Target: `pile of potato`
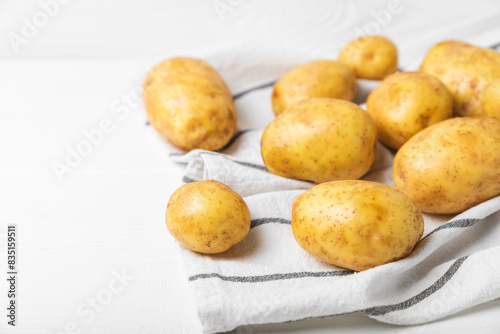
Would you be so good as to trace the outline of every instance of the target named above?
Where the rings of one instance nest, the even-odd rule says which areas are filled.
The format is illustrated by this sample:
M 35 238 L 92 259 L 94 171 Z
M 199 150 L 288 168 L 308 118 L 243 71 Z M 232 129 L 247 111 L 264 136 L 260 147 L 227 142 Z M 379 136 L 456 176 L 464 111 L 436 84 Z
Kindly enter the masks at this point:
M 351 42 L 341 50 L 338 61 L 320 60 L 310 62 L 293 69 L 277 81 L 272 92 L 272 104 L 276 117 L 263 131 L 260 153 L 269 172 L 283 177 L 314 182 L 318 184 L 295 199 L 292 210 L 292 231 L 299 245 L 313 256 L 326 262 L 354 270 L 364 270 L 408 256 L 422 235 L 424 227 L 423 213 L 456 214 L 500 194 L 500 53 L 456 41 L 443 42 L 431 47 L 418 72 L 397 72 L 398 58 L 396 46 L 383 36 L 365 36 Z M 171 143 L 185 150 L 199 149 L 218 150 L 228 143 L 234 133 L 236 125 L 235 107 L 229 89 L 219 74 L 204 61 L 190 58 L 172 58 L 160 64 L 149 73 L 144 86 L 144 99 L 149 120 L 156 130 Z M 250 229 L 250 213 L 243 199 L 235 192 L 220 182 L 209 180 L 185 184 L 173 194 L 167 206 L 166 219 L 168 230 L 184 246 L 196 252 L 211 254 L 223 252 L 242 240 Z M 357 180 L 368 172 L 373 162 L 378 141 L 394 151 L 393 178 L 395 187 L 373 182 Z M 383 81 L 369 94 L 366 111 L 352 102 L 356 94 L 357 78 Z

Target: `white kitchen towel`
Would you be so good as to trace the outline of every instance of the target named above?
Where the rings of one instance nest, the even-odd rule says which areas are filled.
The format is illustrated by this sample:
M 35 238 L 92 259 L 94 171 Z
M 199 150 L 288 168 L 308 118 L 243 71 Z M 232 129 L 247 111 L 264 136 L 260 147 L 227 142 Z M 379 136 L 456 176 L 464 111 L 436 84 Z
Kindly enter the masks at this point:
M 202 327 L 205 333 L 228 331 L 240 326 L 255 324 L 288 322 L 312 318 L 323 318 L 355 313 L 361 313 L 383 322 L 404 325 L 425 323 L 493 299 L 500 297 L 500 197 L 496 197 L 458 215 L 425 215 L 425 233 L 410 256 L 403 259 L 362 272 L 355 272 L 319 261 L 304 251 L 294 239 L 290 224 L 292 203 L 295 197 L 312 187 L 312 183 L 283 178 L 269 173 L 263 163 L 260 153 L 260 140 L 262 129 L 273 117 L 270 107 L 270 95 L 273 81 L 298 61 L 270 53 L 270 62 L 277 65 L 279 57 L 283 57 L 282 66 L 270 66 L 266 59 L 252 57 L 250 53 L 234 52 L 208 58 L 213 65 L 229 75 L 231 67 L 223 69 L 228 57 L 233 67 L 239 69 L 240 76 L 234 76 L 229 80 L 230 87 L 239 87 L 240 91 L 235 97 L 239 119 L 247 119 L 229 144 L 219 152 L 196 150 L 186 153 L 170 152 L 171 160 L 188 165 L 183 181 L 188 182 L 210 179 L 221 181 L 243 196 L 250 209 L 252 220 L 250 233 L 242 242 L 226 252 L 218 255 L 204 255 L 191 252 L 179 246 L 186 273 L 194 294 Z M 392 176 L 393 152 L 379 144 L 373 166 L 363 179 L 393 185 Z M 264 124 L 252 123 L 252 119 L 260 120 Z M 253 131 L 248 129 L 249 125 L 257 126 Z M 367 87 L 373 83 L 359 82 Z

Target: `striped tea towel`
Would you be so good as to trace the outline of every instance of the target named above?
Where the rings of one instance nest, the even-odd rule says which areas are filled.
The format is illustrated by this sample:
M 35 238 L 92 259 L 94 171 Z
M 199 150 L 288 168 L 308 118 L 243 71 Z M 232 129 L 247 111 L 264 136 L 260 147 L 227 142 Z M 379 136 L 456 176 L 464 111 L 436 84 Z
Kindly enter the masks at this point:
M 493 299 L 500 297 L 500 197 L 494 198 L 458 215 L 425 215 L 425 234 L 409 257 L 359 273 L 319 261 L 304 251 L 294 239 L 290 224 L 292 203 L 296 196 L 313 187 L 312 183 L 283 178 L 269 173 L 263 163 L 260 153 L 260 139 L 264 126 L 274 118 L 270 104 L 272 82 L 292 66 L 307 59 L 276 61 L 280 57 L 260 59 L 249 51 L 246 57 L 237 52 L 207 59 L 229 79 L 230 87 L 239 94 L 235 95 L 240 127 L 257 129 L 240 131 L 226 147 L 219 152 L 196 150 L 186 153 L 170 153 L 171 159 L 188 165 L 183 181 L 188 182 L 210 179 L 221 181 L 240 194 L 249 206 L 252 219 L 250 232 L 242 242 L 226 252 L 218 255 L 204 255 L 191 252 L 179 246 L 186 273 L 195 297 L 199 316 L 204 332 L 209 333 L 227 331 L 243 325 L 296 321 L 305 319 L 330 317 L 354 313 L 361 313 L 383 322 L 404 325 L 425 323 Z M 392 169 L 393 153 L 379 144 L 373 166 L 363 179 L 380 182 L 393 186 Z M 233 57 L 230 62 L 239 72 L 231 77 L 231 68 L 223 67 L 229 57 Z

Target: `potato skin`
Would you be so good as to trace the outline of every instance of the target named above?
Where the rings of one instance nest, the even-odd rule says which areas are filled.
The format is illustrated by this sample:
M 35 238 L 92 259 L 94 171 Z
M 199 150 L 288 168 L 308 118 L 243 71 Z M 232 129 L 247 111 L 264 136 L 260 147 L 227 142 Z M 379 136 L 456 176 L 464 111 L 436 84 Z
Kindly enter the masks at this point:
M 292 217 L 292 230 L 295 238 L 303 249 L 320 260 L 349 269 L 360 271 L 400 259 L 410 254 L 415 245 L 422 236 L 424 228 L 424 221 L 421 213 L 415 204 L 408 196 L 392 187 L 374 182 L 358 180 L 323 182 L 297 197 L 293 202 Z
M 389 147 L 397 150 L 411 137 L 426 127 L 451 117 L 453 113 L 453 99 L 444 85 L 434 76 L 419 72 L 399 72 L 388 77 L 370 93 L 367 102 L 367 111 L 377 125 L 380 141 Z
M 143 97 L 148 118 L 151 125 L 167 140 L 179 148 L 186 150 L 198 149 L 215 150 L 222 148 L 230 139 L 233 135 L 236 127 L 236 116 L 234 104 L 231 94 L 225 82 L 215 70 L 202 60 L 183 57 L 167 59 L 151 70 L 145 81 L 143 89 Z
M 350 68 L 354 73 L 357 78 L 376 80 L 382 80 L 387 76 L 396 72 L 398 65 L 398 54 L 397 49 L 393 42 L 382 36 L 372 35 L 370 36 L 363 36 L 356 39 L 345 45 L 341 50 L 339 54 L 338 60 Z
M 350 69 L 342 63 L 330 60 L 318 60 L 303 64 L 293 69 L 277 81 L 273 88 L 272 97 L 272 104 L 275 114 L 279 115 L 295 103 L 305 99 L 316 97 L 336 98 L 351 101 L 355 96 L 357 87 L 356 78 Z
M 453 118 L 436 124 L 425 129 L 410 139 L 396 154 L 393 167 L 393 177 L 396 187 L 414 200 L 422 212 L 442 214 L 456 214 L 500 194 L 500 120 L 484 117 L 475 117 Z
M 481 101 L 484 116 L 496 118 L 500 120 L 500 78 L 493 81 L 484 89 Z
M 316 183 L 344 179 L 356 179 L 365 174 L 373 163 L 377 141 L 377 132 L 375 124 L 367 113 L 354 103 L 337 99 L 321 98 L 313 98 L 296 103 L 284 113 L 277 116 L 264 130 L 261 141 L 261 152 L 265 165 L 271 173 L 289 178 L 311 181 Z
M 205 180 L 186 184 L 177 189 L 170 198 L 166 211 L 166 225 L 173 237 L 185 247 L 193 251 L 206 254 L 214 254 L 224 252 L 242 240 L 249 232 L 251 220 L 249 210 L 243 199 L 235 192 L 223 183 L 213 180 Z
M 449 90 L 454 99 L 454 114 L 457 116 L 478 116 L 483 115 L 481 104 L 482 93 L 487 84 L 500 77 L 500 53 L 493 50 L 474 46 L 466 43 L 455 41 L 446 41 L 437 44 L 430 49 L 420 67 L 419 71 L 431 74 L 439 78 Z

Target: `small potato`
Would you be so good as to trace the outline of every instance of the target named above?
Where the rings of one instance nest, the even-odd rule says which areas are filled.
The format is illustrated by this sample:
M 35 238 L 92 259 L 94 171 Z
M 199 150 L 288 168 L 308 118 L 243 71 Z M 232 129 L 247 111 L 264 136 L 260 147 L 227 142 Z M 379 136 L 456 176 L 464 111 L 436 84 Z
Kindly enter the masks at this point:
M 424 128 L 451 117 L 453 112 L 453 100 L 446 88 L 436 77 L 425 73 L 417 72 L 399 72 L 388 77 L 376 88 L 370 94 L 367 101 L 367 111 L 377 125 L 380 141 L 391 148 L 398 149 L 409 139 Z
M 350 69 L 343 64 L 335 61 L 327 60 L 317 60 L 298 66 L 279 79 L 274 86 L 272 94 L 272 104 L 275 114 L 278 115 L 286 110 L 295 103 L 309 98 L 318 97 L 336 98 L 351 101 L 355 96 L 357 87 L 356 78 Z
M 213 180 L 202 181 L 189 183 L 178 188 L 171 197 L 168 203 L 166 211 L 166 221 L 167 227 L 173 237 L 185 247 L 193 251 L 206 254 L 214 254 L 224 252 L 242 240 L 248 234 L 251 222 L 249 209 L 243 199 L 235 192 L 223 183 Z
M 352 70 L 357 78 L 376 80 L 382 80 L 388 75 L 397 72 L 398 62 L 398 54 L 396 46 L 388 39 L 382 36 L 373 35 L 371 36 L 363 36 L 352 41 L 343 47 L 339 54 L 338 61 L 342 62 Z
M 484 89 L 481 102 L 482 107 L 484 116 L 500 119 L 500 79 L 498 79 L 493 81 Z
M 431 74 L 439 78 L 449 90 L 454 100 L 454 114 L 457 116 L 478 116 L 483 115 L 481 104 L 482 93 L 485 87 L 491 82 L 500 77 L 500 53 L 490 49 L 478 47 L 468 44 L 456 41 L 446 41 L 437 44 L 430 49 L 420 67 L 419 71 Z
M 277 116 L 264 130 L 261 141 L 261 152 L 265 165 L 271 173 L 289 178 L 311 181 L 318 183 L 335 180 L 346 179 L 356 179 L 365 174 L 373 163 L 377 141 L 377 132 L 375 124 L 367 113 L 354 103 L 337 99 L 321 98 L 312 98 L 296 103 L 285 112 Z
M 292 217 L 292 230 L 295 238 L 301 247 L 315 257 L 323 261 L 346 268 L 359 271 L 368 269 L 400 259 L 410 254 L 415 245 L 422 236 L 424 228 L 424 221 L 421 213 L 415 204 L 408 196 L 392 187 L 375 182 L 355 180 L 329 182 L 318 185 L 297 197 L 293 202 Z
M 404 144 L 396 154 L 393 166 L 393 177 L 396 187 L 412 198 L 423 212 L 442 214 L 453 214 L 461 212 L 500 194 L 500 120 L 484 117 L 475 117 L 453 118 L 431 126 L 421 131 Z
M 157 65 L 148 75 L 145 81 L 143 91 L 143 97 L 148 118 L 152 126 L 167 140 L 179 148 L 186 150 L 198 149 L 215 150 L 222 148 L 232 137 L 236 127 L 236 117 L 234 103 L 230 92 L 226 84 L 217 72 L 204 61 L 191 58 L 171 58 Z

